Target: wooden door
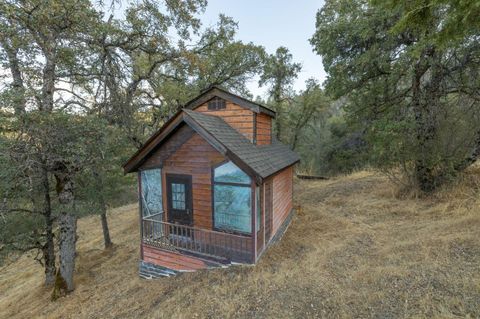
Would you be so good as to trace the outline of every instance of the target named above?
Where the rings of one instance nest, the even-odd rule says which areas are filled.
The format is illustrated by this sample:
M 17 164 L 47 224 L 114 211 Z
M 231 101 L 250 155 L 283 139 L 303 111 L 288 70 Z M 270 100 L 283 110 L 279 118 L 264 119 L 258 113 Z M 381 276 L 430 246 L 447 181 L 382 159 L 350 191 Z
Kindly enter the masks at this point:
M 272 183 L 273 182 L 269 181 L 265 183 L 265 204 L 264 208 L 265 214 L 265 241 L 267 244 L 270 240 L 272 235 L 273 221 L 273 190 Z
M 168 221 L 172 223 L 190 226 L 193 226 L 193 218 L 192 195 L 192 177 L 189 175 L 181 175 L 167 174 L 166 177 L 168 212 Z

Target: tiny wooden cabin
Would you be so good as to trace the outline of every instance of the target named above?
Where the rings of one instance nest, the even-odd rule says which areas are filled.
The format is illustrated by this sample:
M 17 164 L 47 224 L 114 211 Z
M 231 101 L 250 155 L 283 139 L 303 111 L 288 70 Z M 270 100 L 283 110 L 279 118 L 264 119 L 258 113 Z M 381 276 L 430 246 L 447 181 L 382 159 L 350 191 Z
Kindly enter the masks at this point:
M 146 142 L 144 146 L 123 166 L 126 173 L 138 172 L 141 228 L 141 252 L 140 273 L 144 278 L 172 274 L 178 271 L 189 271 L 228 264 L 232 262 L 254 264 L 272 241 L 286 229 L 292 215 L 293 179 L 293 167 L 300 158 L 286 146 L 276 141 L 272 135 L 272 119 L 276 116 L 272 110 L 217 87 L 212 87 L 191 101 Z

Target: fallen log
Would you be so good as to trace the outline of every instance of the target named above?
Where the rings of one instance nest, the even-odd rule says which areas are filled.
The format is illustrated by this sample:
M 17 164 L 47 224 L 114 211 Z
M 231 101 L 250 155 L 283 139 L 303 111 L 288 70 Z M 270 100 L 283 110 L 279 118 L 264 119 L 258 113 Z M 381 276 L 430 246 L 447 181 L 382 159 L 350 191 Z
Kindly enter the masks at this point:
M 307 175 L 297 174 L 297 176 L 299 179 L 314 180 L 327 180 L 330 178 L 328 177 L 323 176 Z

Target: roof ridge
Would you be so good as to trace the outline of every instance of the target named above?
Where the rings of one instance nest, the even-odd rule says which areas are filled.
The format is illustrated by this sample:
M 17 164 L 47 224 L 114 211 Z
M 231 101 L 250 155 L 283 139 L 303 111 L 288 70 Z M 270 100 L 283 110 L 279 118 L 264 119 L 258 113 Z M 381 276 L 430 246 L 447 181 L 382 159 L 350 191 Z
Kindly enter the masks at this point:
M 260 146 L 253 143 L 241 133 L 227 123 L 222 117 L 195 111 L 190 109 L 181 109 L 173 119 L 169 120 L 169 127 L 164 126 L 155 134 L 149 140 L 124 166 L 125 172 L 130 172 L 135 171 L 145 158 L 149 156 L 156 147 L 172 134 L 177 127 L 183 122 L 190 126 L 222 154 L 240 166 L 250 175 L 258 178 L 257 182 L 274 174 L 285 168 L 294 164 L 300 160 L 297 154 L 286 145 L 281 142 L 265 146 Z
M 183 109 L 182 107 L 182 110 L 189 114 L 190 112 L 196 115 L 199 114 L 197 115 L 208 117 L 213 117 L 220 120 L 226 125 L 233 129 L 238 135 L 242 137 L 244 141 L 248 142 L 250 145 L 259 150 L 265 147 L 272 146 L 274 146 L 272 144 L 268 145 L 259 145 L 255 144 L 252 142 L 240 132 L 228 123 L 220 116 L 216 115 L 208 114 L 204 112 L 199 112 L 194 110 L 188 109 Z
M 197 107 L 206 102 L 214 96 L 218 96 L 224 99 L 230 100 L 232 102 L 241 106 L 252 110 L 257 113 L 263 113 L 275 118 L 276 112 L 268 107 L 262 103 L 254 101 L 240 95 L 233 93 L 222 87 L 217 85 L 212 85 L 203 91 L 198 95 L 187 102 L 183 106 L 183 108 L 193 109 Z M 214 94 L 213 90 L 217 90 L 216 94 Z
M 223 123 L 233 129 L 240 136 L 247 142 L 255 148 L 259 150 L 262 150 L 274 147 L 282 147 L 287 148 L 291 150 L 290 146 L 283 143 L 274 137 L 272 138 L 272 142 L 271 144 L 259 145 L 252 142 L 246 137 L 236 129 L 224 120 L 221 116 L 210 114 L 208 114 L 204 112 L 199 112 L 194 110 L 182 108 L 182 111 L 186 112 L 187 114 L 191 113 L 202 116 L 215 118 L 222 121 Z
M 189 109 L 182 109 L 187 115 L 194 114 L 196 114 L 194 116 L 200 115 L 198 116 L 203 117 L 210 117 L 219 120 L 224 124 L 235 131 L 243 140 L 247 142 L 253 146 L 255 146 L 255 144 L 254 144 L 247 139 L 243 134 L 238 131 L 232 126 L 229 124 L 220 116 L 209 114 L 204 113 L 206 112 L 200 112 Z M 193 120 L 195 120 L 194 117 Z

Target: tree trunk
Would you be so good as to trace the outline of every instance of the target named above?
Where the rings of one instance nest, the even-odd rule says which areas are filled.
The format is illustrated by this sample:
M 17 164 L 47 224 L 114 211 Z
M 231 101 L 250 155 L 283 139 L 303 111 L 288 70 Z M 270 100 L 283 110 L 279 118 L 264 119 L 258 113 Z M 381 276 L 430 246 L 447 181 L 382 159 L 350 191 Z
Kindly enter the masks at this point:
M 276 114 L 275 121 L 274 120 L 275 128 L 275 137 L 276 135 L 277 140 L 281 141 L 282 132 L 283 128 L 281 123 L 283 119 L 283 113 L 280 89 L 276 88 L 274 94 L 275 110 Z
M 69 293 L 74 290 L 73 276 L 75 268 L 76 246 L 76 217 L 74 213 L 74 186 L 73 177 L 68 167 L 64 163 L 60 162 L 56 164 L 55 174 L 58 199 L 61 206 L 61 214 L 58 222 L 60 231 L 59 244 L 59 271 L 57 272 L 54 289 L 52 295 L 52 299 L 54 300 Z
M 18 57 L 18 50 L 14 48 L 9 44 L 7 40 L 1 41 L 7 54 L 8 60 L 8 64 L 12 75 L 13 81 L 12 85 L 14 93 L 14 101 L 13 99 L 15 113 L 17 116 L 23 114 L 25 111 L 25 107 L 26 103 L 25 98 L 25 90 L 21 72 L 20 69 L 20 65 Z
M 95 169 L 93 173 L 96 182 L 98 194 L 98 202 L 100 209 L 100 213 L 102 228 L 105 249 L 111 248 L 113 244 L 110 237 L 107 216 L 106 214 L 107 210 L 107 206 L 105 201 L 104 192 L 104 185 L 102 177 Z
M 44 49 L 45 60 L 45 66 L 43 70 L 43 84 L 41 90 L 41 100 L 42 102 L 40 106 L 41 111 L 51 112 L 53 110 L 53 106 L 55 87 L 55 82 L 56 56 L 52 52 L 54 49 L 50 47 Z
M 281 141 L 281 132 L 283 128 L 282 129 L 281 116 L 284 115 L 280 112 L 282 111 L 277 111 L 277 113 L 275 121 L 275 135 L 277 140 Z
M 432 157 L 434 154 L 433 145 L 435 140 L 437 127 L 436 126 L 436 120 L 439 100 L 438 93 L 440 81 L 438 68 L 432 64 L 432 60 L 436 54 L 434 48 L 428 48 L 423 53 L 415 67 L 414 77 L 412 85 L 412 102 L 416 125 L 416 137 L 418 149 L 417 159 L 415 165 L 415 175 L 417 183 L 420 189 L 425 192 L 432 192 L 437 186 L 437 182 L 432 162 Z M 422 84 L 422 78 L 430 68 L 432 75 L 429 83 Z
M 72 214 L 63 212 L 59 218 L 59 228 L 60 232 L 59 245 L 59 252 L 60 262 L 59 271 L 57 272 L 54 290 L 52 295 L 52 299 L 55 300 L 62 296 L 64 296 L 74 290 L 73 274 L 75 268 L 76 246 L 76 228 L 77 218 Z
M 53 230 L 53 222 L 51 208 L 50 188 L 49 186 L 48 173 L 44 168 L 42 171 L 42 177 L 43 197 L 44 195 L 43 204 L 43 214 L 45 219 L 46 241 L 44 245 L 42 250 L 45 266 L 45 285 L 49 286 L 53 284 L 55 279 L 56 268 L 55 261 L 54 239 Z
M 113 246 L 113 244 L 110 237 L 106 212 L 102 212 L 100 216 L 101 217 L 102 231 L 103 231 L 104 243 L 105 249 L 107 249 Z

